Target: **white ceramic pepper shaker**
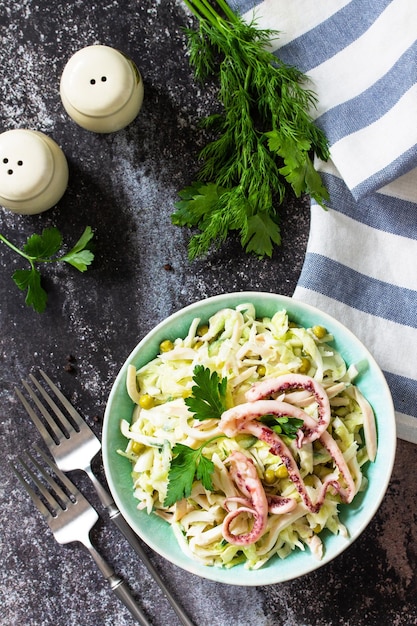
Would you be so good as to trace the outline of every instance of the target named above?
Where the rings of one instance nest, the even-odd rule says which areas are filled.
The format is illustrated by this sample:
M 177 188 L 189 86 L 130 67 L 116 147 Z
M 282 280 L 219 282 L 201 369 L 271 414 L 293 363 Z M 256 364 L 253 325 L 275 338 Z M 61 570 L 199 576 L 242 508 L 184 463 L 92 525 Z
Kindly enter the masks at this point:
M 86 47 L 78 51 L 69 59 L 62 73 L 60 84 L 60 93 L 63 105 L 69 116 L 79 125 L 88 130 L 99 133 L 109 133 L 122 129 L 133 121 L 139 112 L 142 105 L 144 93 L 143 82 L 139 71 L 134 62 L 121 52 L 111 47 L 98 44 Z
M 26 129 L 13 129 L 0 134 L 0 205 L 16 213 L 27 214 L 36 214 L 47 210 L 56 204 L 65 192 L 68 182 L 68 166 L 66 158 L 63 152 L 56 142 L 42 132 Z

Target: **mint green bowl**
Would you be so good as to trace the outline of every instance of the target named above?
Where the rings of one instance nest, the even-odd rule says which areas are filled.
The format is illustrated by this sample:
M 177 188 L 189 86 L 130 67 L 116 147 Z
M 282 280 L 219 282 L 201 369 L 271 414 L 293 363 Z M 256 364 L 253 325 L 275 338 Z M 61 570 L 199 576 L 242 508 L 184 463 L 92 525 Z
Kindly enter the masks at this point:
M 133 529 L 147 545 L 171 562 L 184 569 L 201 577 L 223 583 L 244 586 L 255 586 L 273 584 L 291 580 L 318 569 L 342 553 L 364 530 L 376 513 L 385 494 L 390 478 L 395 458 L 396 440 L 395 416 L 391 395 L 384 377 L 376 362 L 365 347 L 351 332 L 335 319 L 313 307 L 284 296 L 271 293 L 253 292 L 241 292 L 215 296 L 192 304 L 175 313 L 159 324 L 139 342 L 127 358 L 116 379 L 110 393 L 105 413 L 103 429 L 103 459 L 107 480 L 114 499 L 121 512 Z M 284 560 L 275 557 L 257 571 L 246 570 L 242 564 L 227 570 L 205 566 L 193 560 L 182 552 L 168 523 L 155 516 L 137 509 L 137 502 L 133 496 L 130 462 L 117 453 L 117 449 L 125 449 L 127 441 L 119 431 L 120 420 L 124 418 L 130 421 L 133 407 L 125 387 L 127 367 L 132 362 L 138 369 L 157 355 L 162 340 L 185 336 L 192 321 L 197 316 L 203 323 L 219 309 L 236 306 L 248 302 L 254 303 L 257 316 L 271 316 L 278 310 L 285 309 L 292 320 L 306 327 L 321 325 L 334 335 L 334 345 L 338 349 L 348 365 L 366 360 L 369 367 L 354 381 L 375 410 L 378 435 L 378 450 L 375 462 L 367 465 L 365 472 L 369 481 L 367 491 L 356 496 L 352 505 L 340 505 L 340 516 L 349 533 L 348 539 L 325 532 L 321 534 L 324 544 L 324 557 L 319 561 L 308 551 L 295 550 Z

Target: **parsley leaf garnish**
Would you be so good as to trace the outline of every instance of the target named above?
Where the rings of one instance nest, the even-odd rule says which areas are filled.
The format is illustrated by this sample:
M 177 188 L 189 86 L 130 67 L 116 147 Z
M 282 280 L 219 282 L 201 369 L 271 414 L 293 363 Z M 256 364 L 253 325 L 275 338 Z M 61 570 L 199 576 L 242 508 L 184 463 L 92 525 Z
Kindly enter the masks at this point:
M 304 423 L 302 419 L 292 417 L 288 416 L 283 416 L 277 417 L 273 415 L 265 415 L 260 418 L 260 421 L 266 425 L 278 434 L 282 434 L 286 436 L 290 439 L 295 439 L 298 430 L 302 427 L 303 423 Z
M 176 443 L 172 451 L 173 457 L 168 476 L 168 485 L 167 494 L 164 502 L 164 506 L 169 507 L 179 500 L 190 496 L 194 479 L 201 480 L 204 487 L 209 490 L 213 490 L 211 475 L 214 470 L 214 466 L 213 462 L 202 454 L 203 448 L 209 444 L 210 439 L 195 450 L 181 443 Z
M 324 207 L 329 195 L 319 173 L 315 170 L 312 157 L 315 152 L 322 161 L 329 158 L 328 141 L 323 131 L 316 126 L 310 112 L 317 103 L 316 93 L 306 88 L 307 77 L 299 70 L 282 62 L 270 49 L 270 40 L 280 34 L 273 30 L 257 28 L 255 21 L 248 23 L 231 9 L 225 0 L 183 0 L 198 21 L 197 29 L 186 29 L 190 62 L 197 78 L 204 81 L 212 75 L 219 79 L 218 97 L 222 107 L 221 112 L 207 116 L 201 123 L 213 136 L 200 153 L 201 166 L 196 182 L 179 193 L 180 199 L 175 205 L 176 209 L 171 218 L 174 225 L 197 228 L 189 241 L 188 254 L 190 260 L 205 254 L 213 244 L 218 247 L 224 242 L 231 231 L 237 231 L 244 250 L 259 257 L 271 256 L 275 245 L 281 245 L 281 234 L 277 205 L 282 204 L 290 190 L 297 197 L 308 194 Z
M 36 265 L 42 263 L 65 261 L 83 273 L 94 259 L 94 254 L 88 247 L 89 243 L 93 236 L 91 227 L 87 226 L 82 235 L 73 248 L 67 253 L 62 256 L 56 256 L 62 245 L 62 235 L 56 227 L 44 228 L 41 234 L 34 234 L 29 237 L 21 250 L 0 234 L 0 240 L 15 252 L 27 260 L 30 265 L 30 269 L 19 269 L 13 273 L 12 278 L 19 289 L 26 292 L 25 303 L 39 313 L 45 310 L 47 302 L 47 294 L 41 283 L 41 275 Z
M 167 494 L 163 505 L 168 507 L 185 497 L 189 497 L 194 479 L 201 480 L 204 487 L 211 491 L 213 487 L 211 477 L 214 470 L 214 463 L 202 454 L 204 448 L 212 441 L 225 435 L 219 435 L 208 440 L 195 450 L 180 443 L 176 443 L 172 451 L 173 457 L 168 475 L 168 487 Z M 193 372 L 193 380 L 195 384 L 192 388 L 193 395 L 185 399 L 185 403 L 196 419 L 201 421 L 213 418 L 220 418 L 226 407 L 227 377 L 220 379 L 216 371 L 211 372 L 209 368 L 202 365 L 196 365 Z
M 193 395 L 185 399 L 185 403 L 191 412 L 194 413 L 194 418 L 201 421 L 213 418 L 220 418 L 222 414 L 226 409 L 226 400 L 227 380 L 226 376 L 220 380 L 216 371 L 211 372 L 210 370 L 202 365 L 198 365 L 194 367 L 193 376 L 193 380 L 195 384 L 192 388 Z

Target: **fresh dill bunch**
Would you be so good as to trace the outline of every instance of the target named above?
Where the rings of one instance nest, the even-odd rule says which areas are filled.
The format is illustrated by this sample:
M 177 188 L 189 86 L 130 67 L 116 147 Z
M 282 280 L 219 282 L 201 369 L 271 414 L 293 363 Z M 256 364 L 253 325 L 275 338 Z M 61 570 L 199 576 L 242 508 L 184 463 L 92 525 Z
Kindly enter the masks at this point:
M 324 161 L 329 157 L 328 141 L 323 131 L 315 125 L 309 111 L 318 103 L 314 92 L 304 87 L 308 78 L 295 67 L 284 64 L 268 49 L 268 42 L 279 33 L 268 29 L 258 29 L 255 22 L 247 23 L 230 9 L 225 0 L 184 0 L 199 22 L 197 29 L 187 29 L 190 59 L 197 78 L 204 80 L 213 74 L 219 78 L 218 98 L 222 105 L 222 112 L 207 116 L 202 123 L 215 137 L 200 152 L 201 165 L 196 181 L 180 192 L 172 222 L 179 226 L 197 227 L 198 232 L 191 237 L 188 252 L 190 260 L 205 254 L 213 244 L 218 247 L 225 241 L 230 231 L 238 231 L 243 248 L 261 258 L 272 255 L 274 244 L 281 245 L 281 235 L 278 213 L 275 204 L 282 204 L 290 188 L 297 198 L 307 193 L 324 207 L 329 195 L 311 159 L 314 152 Z

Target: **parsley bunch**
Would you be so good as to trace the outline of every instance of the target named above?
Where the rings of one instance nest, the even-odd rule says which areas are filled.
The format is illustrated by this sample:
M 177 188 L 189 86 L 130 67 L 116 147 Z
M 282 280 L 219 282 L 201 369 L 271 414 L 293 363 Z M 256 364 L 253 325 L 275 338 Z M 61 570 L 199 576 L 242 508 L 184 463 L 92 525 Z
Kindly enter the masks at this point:
M 199 22 L 198 30 L 186 29 L 191 63 L 197 77 L 202 80 L 211 75 L 219 76 L 219 99 L 223 106 L 223 112 L 210 115 L 203 121 L 205 127 L 214 133 L 215 139 L 207 144 L 200 153 L 202 164 L 197 181 L 178 193 L 180 198 L 171 219 L 178 226 L 196 227 L 199 231 L 191 237 L 188 250 L 190 260 L 205 254 L 213 244 L 220 246 L 230 231 L 238 231 L 243 249 L 260 257 L 271 256 L 274 245 L 282 242 L 275 201 L 282 204 L 290 187 L 297 197 L 307 193 L 323 206 L 328 197 L 328 193 L 310 158 L 314 151 L 322 160 L 328 160 L 329 154 L 327 138 L 312 120 L 309 111 L 316 103 L 316 96 L 312 91 L 303 87 L 307 77 L 296 68 L 282 63 L 267 47 L 272 37 L 277 35 L 276 31 L 257 28 L 255 21 L 249 24 L 231 10 L 224 0 L 183 0 Z
M 13 273 L 12 278 L 19 289 L 26 292 L 25 303 L 36 311 L 41 313 L 45 310 L 47 302 L 47 294 L 41 284 L 41 275 L 36 264 L 62 261 L 68 263 L 83 273 L 94 259 L 94 254 L 88 249 L 88 245 L 93 236 L 91 227 L 87 226 L 79 240 L 69 252 L 61 256 L 56 256 L 62 245 L 62 236 L 59 230 L 55 227 L 43 229 L 42 234 L 32 234 L 21 250 L 0 234 L 0 240 L 17 253 L 28 261 L 31 269 L 18 269 Z

